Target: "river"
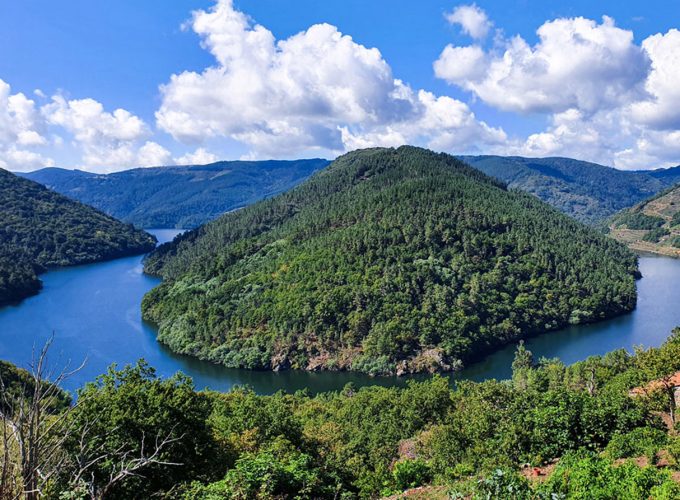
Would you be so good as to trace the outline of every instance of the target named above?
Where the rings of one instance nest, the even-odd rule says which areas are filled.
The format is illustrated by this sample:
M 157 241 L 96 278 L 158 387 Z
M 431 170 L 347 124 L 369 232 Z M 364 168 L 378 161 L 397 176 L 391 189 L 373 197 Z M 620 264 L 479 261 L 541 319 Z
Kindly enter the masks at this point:
M 41 276 L 45 287 L 40 293 L 16 305 L 0 308 L 0 358 L 27 368 L 34 348 L 40 348 L 50 336 L 55 335 L 50 354 L 51 366 L 78 365 L 86 359 L 84 367 L 64 383 L 65 389 L 74 390 L 104 372 L 110 364 L 125 365 L 143 358 L 164 378 L 180 371 L 192 377 L 197 387 L 225 391 L 236 385 L 250 385 L 257 393 L 268 394 L 281 390 L 293 391 L 307 388 L 313 393 L 340 389 L 350 381 L 357 386 L 376 384 L 386 385 L 405 385 L 407 378 L 385 377 L 374 378 L 356 373 L 286 371 L 278 373 L 230 369 L 173 353 L 156 341 L 154 328 L 141 320 L 140 303 L 144 294 L 160 282 L 143 274 L 141 255 L 95 264 L 53 270 Z M 590 325 L 577 326 L 537 336 L 527 341 L 527 346 L 536 356 L 557 357 L 569 363 L 619 348 L 631 350 L 635 345 L 656 346 L 661 344 L 675 326 L 680 326 L 680 260 L 663 257 L 644 256 L 639 259 L 643 277 L 638 283 L 638 308 L 630 314 L 611 320 Z M 480 380 L 491 378 L 509 378 L 515 346 L 508 346 L 460 372 L 454 377 Z M 169 230 L 150 230 L 161 242 L 170 240 L 179 231 Z

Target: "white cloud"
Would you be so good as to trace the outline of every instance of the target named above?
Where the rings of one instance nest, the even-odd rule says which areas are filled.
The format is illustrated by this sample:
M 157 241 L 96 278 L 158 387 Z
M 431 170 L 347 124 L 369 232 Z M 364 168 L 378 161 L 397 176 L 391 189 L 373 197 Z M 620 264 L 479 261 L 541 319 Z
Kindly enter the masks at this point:
M 0 168 L 19 172 L 30 171 L 46 167 L 50 167 L 54 165 L 53 160 L 33 151 L 23 149 L 19 149 L 11 145 L 8 149 L 0 150 Z
M 644 84 L 649 68 L 649 61 L 645 52 L 634 43 L 632 32 L 616 27 L 612 18 L 604 17 L 602 23 L 579 17 L 546 22 L 538 30 L 539 42 L 532 47 L 519 35 L 503 42 L 503 46 L 485 53 L 474 47 L 446 47 L 434 65 L 436 76 L 472 92 L 485 102 L 501 110 L 521 112 L 562 112 L 574 107 L 586 113 L 614 107 L 644 94 Z
M 0 78 L 0 167 L 20 171 L 53 165 L 53 160 L 27 148 L 46 145 L 48 141 L 45 137 L 45 128 L 38 111 L 33 100 L 29 99 L 22 93 L 12 94 L 10 85 Z
M 680 31 L 673 29 L 666 33 L 653 35 L 637 46 L 632 32 L 617 27 L 611 18 L 605 17 L 601 23 L 580 17 L 547 21 L 537 31 L 539 41 L 531 47 L 521 36 L 497 40 L 488 51 L 477 45 L 463 47 L 447 46 L 433 65 L 436 76 L 469 91 L 485 103 L 497 109 L 522 114 L 526 113 L 545 114 L 550 122 L 544 130 L 531 134 L 526 139 L 516 138 L 494 151 L 531 156 L 561 155 L 613 165 L 622 168 L 650 168 L 680 164 L 680 74 Z
M 458 24 L 465 33 L 475 39 L 482 39 L 486 37 L 493 24 L 489 20 L 487 15 L 484 11 L 474 4 L 470 5 L 462 5 L 457 7 L 451 12 L 445 15 L 448 22 L 452 24 Z
M 164 158 L 169 158 L 169 153 L 165 154 L 157 144 L 148 142 L 139 147 L 142 140 L 150 136 L 151 132 L 143 120 L 126 110 L 120 108 L 110 112 L 105 111 L 101 103 L 91 98 L 68 100 L 60 95 L 54 95 L 51 103 L 42 106 L 41 112 L 47 123 L 65 130 L 72 134 L 75 147 L 81 151 L 83 168 L 101 171 L 113 171 L 157 161 Z
M 148 141 L 141 147 L 140 147 L 137 153 L 137 164 L 143 167 L 156 166 L 164 166 L 173 163 L 170 151 L 157 143 L 152 141 Z
M 658 129 L 676 129 L 680 127 L 680 31 L 672 29 L 665 34 L 657 34 L 649 37 L 643 41 L 642 46 L 650 58 L 652 69 L 646 81 L 645 89 L 651 94 L 649 99 L 633 104 L 632 109 L 633 115 L 637 121 Z
M 203 148 L 198 148 L 192 153 L 188 153 L 178 158 L 175 158 L 175 163 L 179 165 L 202 165 L 216 162 L 218 159 L 217 155 L 210 152 Z
M 269 30 L 253 23 L 242 13 L 235 10 L 230 0 L 221 0 L 209 11 L 195 11 L 190 25 L 201 37 L 203 46 L 213 54 L 218 64 L 199 73 L 188 71 L 172 76 L 169 83 L 161 87 L 163 102 L 156 115 L 158 127 L 184 143 L 199 143 L 206 138 L 227 137 L 243 143 L 250 149 L 249 156 L 290 156 L 315 151 L 330 154 L 342 152 L 361 144 L 392 145 L 404 141 L 422 143 L 450 143 L 454 136 L 467 137 L 466 149 L 470 149 L 502 136 L 502 132 L 477 121 L 467 105 L 453 99 L 429 97 L 394 78 L 391 69 L 377 49 L 364 47 L 329 24 L 318 24 L 287 39 L 277 41 Z M 445 121 L 449 128 L 441 129 L 429 125 L 443 106 L 449 106 L 456 119 Z
M 488 70 L 488 63 L 487 56 L 482 48 L 476 45 L 461 47 L 455 47 L 449 44 L 443 51 L 440 56 L 433 65 L 436 76 L 449 82 L 456 83 L 454 82 L 476 81 L 484 78 Z

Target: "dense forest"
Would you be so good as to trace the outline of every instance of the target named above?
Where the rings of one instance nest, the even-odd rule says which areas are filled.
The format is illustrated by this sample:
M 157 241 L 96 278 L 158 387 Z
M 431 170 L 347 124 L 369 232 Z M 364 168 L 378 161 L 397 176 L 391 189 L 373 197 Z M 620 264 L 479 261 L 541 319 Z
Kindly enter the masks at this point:
M 155 240 L 151 235 L 114 219 L 90 207 L 74 201 L 47 189 L 38 183 L 18 177 L 0 168 L 0 271 L 0 304 L 16 301 L 39 291 L 42 285 L 37 275 L 48 267 L 81 264 L 147 252 L 154 248 Z
M 593 163 L 566 158 L 536 158 L 489 156 L 464 156 L 460 158 L 476 168 L 507 183 L 509 187 L 534 194 L 547 203 L 582 222 L 593 225 L 600 223 L 618 211 L 631 206 L 659 192 L 680 180 L 680 167 L 647 171 L 623 171 Z
M 622 245 L 556 211 L 531 195 L 506 190 L 504 185 L 448 155 L 411 147 L 372 149 L 347 154 L 294 190 L 225 216 L 160 247 L 146 259 L 145 271 L 162 276 L 165 282 L 144 297 L 143 317 L 159 326 L 159 340 L 178 352 L 193 355 L 232 367 L 260 368 L 349 369 L 378 374 L 450 370 L 460 367 L 461 363 L 520 337 L 573 324 L 600 320 L 635 308 L 637 257 Z
M 676 185 L 628 209 L 619 212 L 608 221 L 608 227 L 612 237 L 627 244 L 630 248 L 640 251 L 656 253 L 680 258 L 680 185 Z
M 517 348 L 511 381 L 457 382 L 454 390 L 439 375 L 424 381 L 411 381 L 406 388 L 365 387 L 358 390 L 349 385 L 339 392 L 312 395 L 302 392 L 261 397 L 245 387 L 225 393 L 195 391 L 190 380 L 181 375 L 162 380 L 144 363 L 110 371 L 77 392 L 77 406 L 58 396 L 34 369 L 34 385 L 13 384 L 29 375 L 0 363 L 0 375 L 5 387 L 14 388 L 0 407 L 0 425 L 36 431 L 32 433 L 3 433 L 1 499 L 13 498 L 30 483 L 38 493 L 26 498 L 95 499 L 161 498 L 176 499 L 327 499 L 379 498 L 421 486 L 421 499 L 530 500 L 581 499 L 670 500 L 680 498 L 680 444 L 671 377 L 680 367 L 680 329 L 662 347 L 636 351 L 633 356 L 622 349 L 567 366 L 554 359 L 535 359 L 521 343 Z
M 95 207 L 116 218 L 142 228 L 194 228 L 225 213 L 294 187 L 313 173 L 325 167 L 329 162 L 321 159 L 288 161 L 224 161 L 207 165 L 189 166 L 175 166 L 133 169 L 111 174 L 96 174 L 75 170 L 48 168 L 22 175 L 69 197 Z

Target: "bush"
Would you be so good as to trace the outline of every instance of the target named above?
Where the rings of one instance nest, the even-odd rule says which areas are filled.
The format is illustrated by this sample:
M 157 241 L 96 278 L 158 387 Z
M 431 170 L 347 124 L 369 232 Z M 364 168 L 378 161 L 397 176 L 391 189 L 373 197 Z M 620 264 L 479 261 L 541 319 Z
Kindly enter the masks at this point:
M 642 240 L 648 242 L 655 243 L 659 242 L 661 238 L 670 234 L 669 230 L 663 227 L 658 227 L 660 228 L 655 228 L 651 230 L 643 236 Z
M 410 488 L 414 488 L 430 482 L 432 478 L 432 473 L 429 464 L 424 460 L 416 458 L 417 459 L 409 459 L 400 461 L 395 464 L 392 472 L 396 489 L 402 491 Z
M 501 469 L 497 469 L 488 477 L 478 482 L 472 496 L 473 500 L 499 499 L 528 500 L 533 497 L 528 481 L 514 471 Z
M 549 479 L 538 488 L 538 493 L 548 498 L 556 496 L 572 499 L 612 499 L 645 500 L 649 499 L 652 492 L 672 493 L 675 487 L 666 483 L 673 483 L 669 472 L 656 469 L 655 467 L 639 467 L 630 461 L 618 466 L 608 459 L 589 452 L 581 451 L 570 453 L 564 456 Z
M 666 433 L 661 430 L 647 427 L 642 427 L 625 434 L 615 434 L 605 449 L 605 453 L 610 459 L 630 458 L 645 455 L 653 464 L 657 450 L 666 444 L 667 438 Z
M 660 227 L 665 223 L 664 219 L 660 217 L 650 216 L 640 212 L 633 213 L 628 213 L 619 220 L 619 225 L 626 225 L 628 229 L 635 230 L 649 230 Z
M 297 451 L 283 440 L 275 443 L 271 449 L 255 453 L 245 453 L 238 459 L 234 468 L 229 470 L 224 480 L 206 486 L 195 483 L 184 493 L 184 498 L 226 499 L 231 498 L 245 499 L 266 498 L 287 498 L 306 499 L 326 497 L 333 494 L 323 484 L 319 470 L 313 466 L 313 459 L 308 455 Z

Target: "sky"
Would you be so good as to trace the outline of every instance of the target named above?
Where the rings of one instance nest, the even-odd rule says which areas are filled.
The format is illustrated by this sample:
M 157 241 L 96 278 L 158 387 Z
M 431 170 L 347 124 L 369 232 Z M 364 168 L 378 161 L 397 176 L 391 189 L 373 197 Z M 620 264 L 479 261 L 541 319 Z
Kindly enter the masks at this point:
M 0 1 L 0 167 L 20 172 L 50 166 L 107 172 L 146 166 L 208 163 L 216 160 L 318 157 L 332 158 L 356 148 L 413 144 L 455 154 L 494 154 L 535 156 L 566 156 L 626 169 L 647 169 L 680 165 L 680 1 L 649 0 L 645 2 L 521 0 L 480 0 L 475 3 L 435 0 L 172 0 L 98 0 L 58 2 L 46 0 Z

